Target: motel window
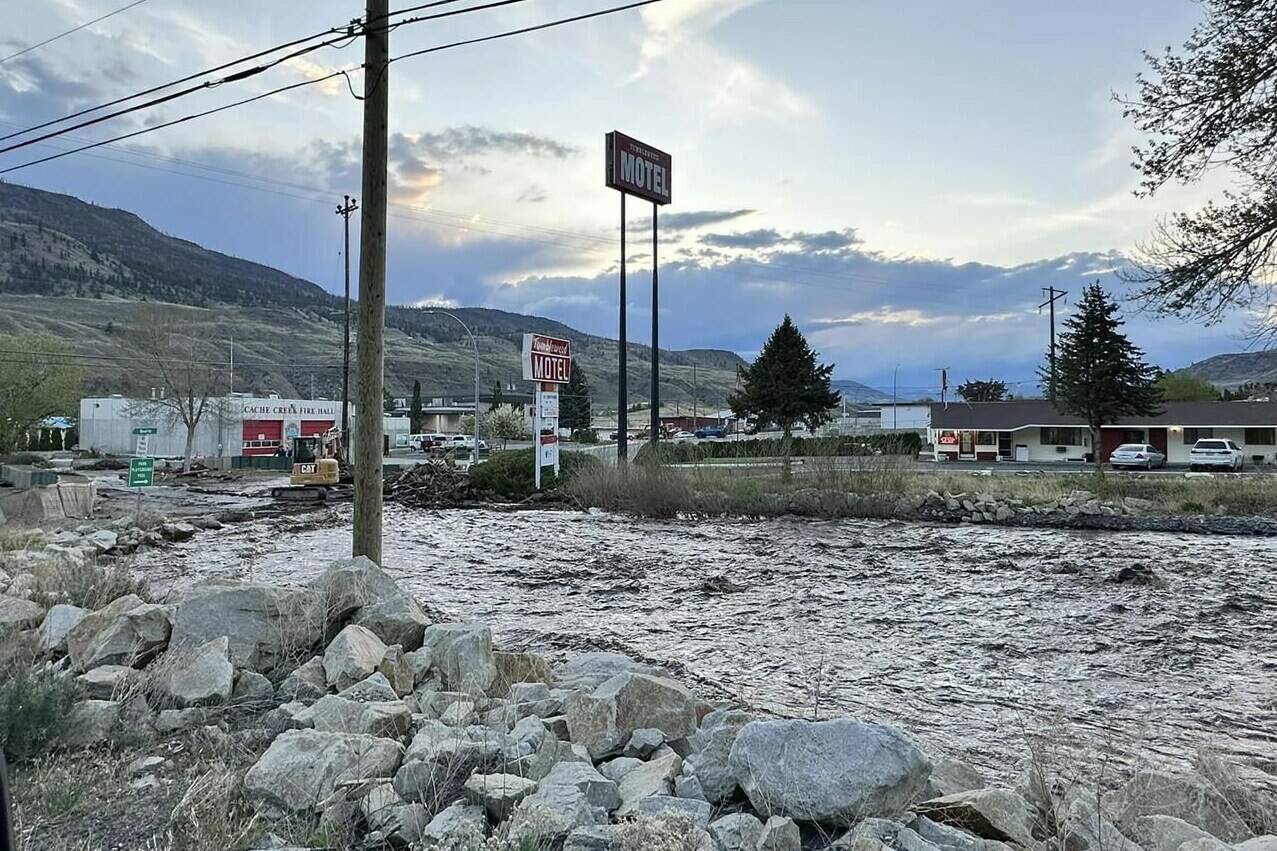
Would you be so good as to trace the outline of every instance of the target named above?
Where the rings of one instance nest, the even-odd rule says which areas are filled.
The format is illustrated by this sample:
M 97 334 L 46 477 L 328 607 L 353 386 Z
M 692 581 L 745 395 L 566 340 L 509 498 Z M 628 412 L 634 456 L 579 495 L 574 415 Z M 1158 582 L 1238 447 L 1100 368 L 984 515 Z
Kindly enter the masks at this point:
M 981 446 L 991 446 L 996 445 L 998 441 L 996 432 L 990 431 L 978 431 L 976 443 Z
M 1274 428 L 1246 428 L 1244 434 L 1244 442 L 1249 445 L 1262 446 L 1273 446 L 1277 441 Z
M 1212 428 L 1189 428 L 1187 427 L 1183 429 L 1183 441 L 1184 445 L 1193 445 L 1200 439 L 1210 439 L 1214 437 Z
M 1042 427 L 1040 431 L 1040 445 L 1072 446 L 1083 446 L 1083 429 L 1076 428 Z

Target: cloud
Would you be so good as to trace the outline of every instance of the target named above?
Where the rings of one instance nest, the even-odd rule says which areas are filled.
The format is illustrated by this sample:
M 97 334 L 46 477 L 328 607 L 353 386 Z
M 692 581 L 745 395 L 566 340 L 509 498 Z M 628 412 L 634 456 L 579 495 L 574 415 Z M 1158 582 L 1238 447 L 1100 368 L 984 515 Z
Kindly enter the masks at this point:
M 519 203 L 528 203 L 537 204 L 545 202 L 549 199 L 549 195 L 543 187 L 534 184 L 522 191 L 516 200 Z
M 686 231 L 731 221 L 751 215 L 758 211 L 752 209 L 739 209 L 735 210 L 708 210 L 668 213 L 661 216 L 660 225 L 663 230 L 674 231 Z M 648 224 L 650 228 L 650 219 L 647 219 Z
M 459 302 L 442 294 L 436 294 L 431 296 L 420 298 L 411 303 L 411 306 L 418 308 L 454 308 L 460 306 Z
M 710 233 L 702 236 L 699 241 L 706 245 L 723 248 L 760 249 L 774 246 L 786 240 L 776 229 L 757 229 L 752 231 L 726 234 L 720 233 Z
M 863 311 L 836 318 L 819 318 L 811 320 L 812 324 L 823 326 L 858 326 L 870 323 L 889 325 L 905 325 L 911 327 L 918 327 L 936 324 L 942 321 L 942 317 L 926 315 L 916 308 L 902 309 L 893 309 L 889 305 L 875 310 Z
M 839 231 L 832 230 L 821 233 L 798 232 L 791 235 L 790 241 L 797 243 L 809 251 L 835 251 L 849 248 L 861 242 L 854 229 L 846 229 Z
M 447 162 L 453 162 L 497 154 L 509 156 L 526 156 L 540 158 L 567 159 L 580 153 L 577 148 L 549 137 L 522 131 L 504 131 L 469 125 L 465 125 L 432 132 L 413 134 L 394 134 L 402 137 L 402 143 L 415 151 L 417 155 Z

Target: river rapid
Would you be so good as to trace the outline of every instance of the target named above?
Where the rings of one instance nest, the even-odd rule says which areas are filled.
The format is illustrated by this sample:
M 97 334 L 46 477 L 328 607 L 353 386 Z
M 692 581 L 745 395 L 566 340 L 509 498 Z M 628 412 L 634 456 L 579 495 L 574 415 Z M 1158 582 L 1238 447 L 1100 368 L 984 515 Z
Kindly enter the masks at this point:
M 618 649 L 681 668 L 710 691 L 719 687 L 774 713 L 807 717 L 849 714 L 906 728 L 933 753 L 964 758 L 1008 783 L 1026 753 L 1024 734 L 1044 732 L 1073 757 L 1091 762 L 1106 756 L 1183 765 L 1200 745 L 1212 746 L 1260 775 L 1277 773 L 1277 545 L 1265 539 L 1148 533 L 1100 533 L 869 521 L 745 520 L 652 521 L 596 513 L 476 510 L 413 511 L 390 505 L 385 513 L 385 569 L 403 585 L 446 615 L 489 623 L 500 645 L 551 650 L 595 646 Z M 349 505 L 317 516 L 318 524 L 262 520 L 202 533 L 189 542 L 138 556 L 136 564 L 160 591 L 217 576 L 290 584 L 304 581 L 350 551 Z

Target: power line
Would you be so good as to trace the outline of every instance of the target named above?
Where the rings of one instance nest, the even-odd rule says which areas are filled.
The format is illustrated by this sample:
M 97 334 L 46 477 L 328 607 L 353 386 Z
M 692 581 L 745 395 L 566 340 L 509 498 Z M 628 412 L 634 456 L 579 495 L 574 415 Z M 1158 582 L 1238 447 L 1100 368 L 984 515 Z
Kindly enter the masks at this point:
M 93 25 L 141 4 L 147 0 L 135 0 L 133 2 L 86 22 L 27 47 L 0 59 L 0 64 L 4 63 Z
M 281 93 L 326 81 L 347 74 L 349 70 L 340 70 L 327 75 L 284 86 L 224 105 L 184 116 L 180 118 L 147 127 L 128 133 L 95 142 L 23 163 L 0 170 L 0 175 L 65 157 L 74 154 L 145 134 L 244 105 Z
M 226 83 L 237 82 L 253 77 L 290 60 L 329 46 L 347 47 L 359 36 L 344 37 L 310 45 L 263 64 L 228 75 L 219 79 L 208 81 L 155 98 L 143 103 L 93 118 L 0 148 L 0 155 L 51 139 L 68 133 L 175 100 L 200 91 L 217 87 Z
M 604 9 L 526 27 L 423 49 L 402 54 L 389 60 L 391 63 L 405 59 L 437 52 L 462 46 L 466 46 L 520 35 L 626 11 L 664 1 L 662 0 L 639 0 L 628 4 Z
M 338 71 L 322 77 L 307 80 L 270 90 L 251 97 L 124 134 L 23 163 L 0 170 L 0 174 L 5 174 L 81 152 L 145 134 L 244 105 L 284 92 L 329 80 L 339 76 L 347 77 L 348 71 L 361 70 L 352 68 Z M 478 43 L 501 39 L 630 10 L 664 1 L 660 0 L 639 0 L 633 3 L 551 21 L 536 25 L 431 47 L 392 58 L 390 62 Z M 503 5 L 519 0 L 501 0 L 495 5 Z M 487 7 L 471 7 L 472 11 Z
M 338 28 L 331 28 L 312 35 L 300 38 L 188 75 L 163 84 L 157 85 L 133 94 L 79 110 L 56 119 L 52 119 L 0 137 L 2 141 L 32 132 L 100 110 L 105 109 L 179 85 L 268 55 L 324 36 L 343 32 Z M 347 35 L 353 34 L 348 28 Z

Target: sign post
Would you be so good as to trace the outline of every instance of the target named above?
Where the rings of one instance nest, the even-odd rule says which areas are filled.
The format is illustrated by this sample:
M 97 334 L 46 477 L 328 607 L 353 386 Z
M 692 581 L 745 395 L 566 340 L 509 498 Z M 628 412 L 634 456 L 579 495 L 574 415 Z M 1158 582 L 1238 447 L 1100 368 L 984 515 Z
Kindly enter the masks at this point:
M 651 353 L 651 441 L 655 444 L 659 438 L 660 408 L 659 377 L 658 221 L 658 207 L 672 202 L 672 156 L 614 130 L 605 136 L 605 184 L 621 193 L 620 309 L 618 384 L 618 462 L 625 463 L 628 453 L 627 414 L 626 269 L 626 195 L 631 194 L 652 202 L 652 330 Z
M 152 487 L 154 482 L 154 458 L 148 457 L 133 457 L 130 461 L 127 484 L 129 488 L 137 488 L 137 500 L 135 514 L 135 519 L 140 518 L 140 513 L 142 497 L 142 489 L 146 487 Z M 145 436 L 140 436 L 138 440 L 143 440 Z
M 553 466 L 557 477 L 560 467 L 557 425 L 559 414 L 559 385 L 569 383 L 571 373 L 571 341 L 538 334 L 524 334 L 523 345 L 523 377 L 534 382 L 536 393 L 533 409 L 534 435 L 534 486 L 540 491 L 542 466 Z M 542 436 L 543 427 L 552 429 L 553 434 Z
M 155 427 L 134 427 L 131 432 L 136 438 L 135 456 L 145 457 L 149 455 L 149 442 L 150 436 L 158 434 L 158 429 Z

